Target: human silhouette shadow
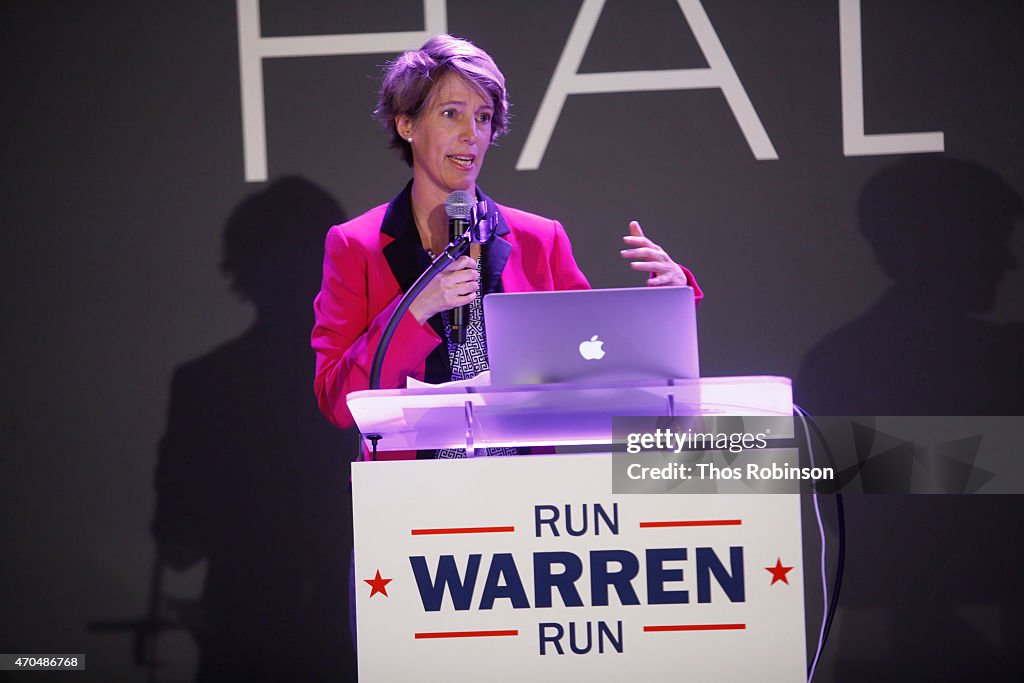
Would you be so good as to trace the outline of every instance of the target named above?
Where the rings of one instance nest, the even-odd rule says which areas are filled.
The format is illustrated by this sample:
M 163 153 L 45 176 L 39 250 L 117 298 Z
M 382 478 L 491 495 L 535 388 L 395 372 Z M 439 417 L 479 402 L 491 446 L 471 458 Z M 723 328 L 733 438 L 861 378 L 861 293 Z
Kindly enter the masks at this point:
M 823 338 L 806 355 L 793 390 L 800 405 L 816 415 L 1024 415 L 1024 327 L 1019 323 L 995 324 L 976 317 L 992 310 L 1003 275 L 1017 265 L 1009 246 L 1015 222 L 1023 214 L 1020 195 L 995 172 L 971 162 L 936 156 L 915 156 L 885 168 L 869 179 L 858 198 L 860 228 L 892 285 L 868 312 Z M 1018 496 L 860 496 L 845 498 L 848 543 L 845 575 L 834 636 L 831 681 L 985 681 L 1021 680 L 1020 650 L 1024 640 L 1018 616 L 1023 604 L 1016 539 L 1024 525 L 1024 509 Z
M 974 316 L 993 310 L 1000 282 L 1008 270 L 1018 266 L 1009 246 L 1015 221 L 1023 215 L 1021 197 L 997 173 L 971 162 L 936 156 L 921 156 L 904 160 L 877 173 L 863 187 L 858 206 L 860 226 L 882 270 L 894 283 L 867 313 L 818 341 L 805 357 L 795 387 L 799 404 L 820 415 L 1024 415 L 1024 323 L 992 324 Z
M 325 191 L 301 177 L 285 177 L 244 200 L 231 215 L 224 230 L 222 266 L 237 293 L 255 305 L 258 318 L 241 336 L 177 368 L 174 374 L 166 430 L 160 443 L 155 481 L 157 502 L 152 529 L 162 563 L 183 570 L 206 557 L 208 568 L 197 617 L 185 615 L 201 649 L 196 681 L 265 681 L 356 680 L 348 622 L 347 570 L 352 541 L 349 469 L 355 439 L 329 425 L 319 413 L 311 387 L 315 359 L 309 345 L 313 299 L 319 289 L 324 240 L 328 227 L 344 220 L 342 207 Z

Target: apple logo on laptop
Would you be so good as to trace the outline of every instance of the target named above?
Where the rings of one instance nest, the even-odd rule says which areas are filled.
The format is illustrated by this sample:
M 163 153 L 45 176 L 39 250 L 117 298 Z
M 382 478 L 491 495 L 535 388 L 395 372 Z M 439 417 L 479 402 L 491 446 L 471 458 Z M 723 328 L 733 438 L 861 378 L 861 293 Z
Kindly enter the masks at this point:
M 605 351 L 602 349 L 604 342 L 598 340 L 598 335 L 594 335 L 590 340 L 586 340 L 580 343 L 579 347 L 579 351 L 582 357 L 587 360 L 601 360 L 605 355 Z

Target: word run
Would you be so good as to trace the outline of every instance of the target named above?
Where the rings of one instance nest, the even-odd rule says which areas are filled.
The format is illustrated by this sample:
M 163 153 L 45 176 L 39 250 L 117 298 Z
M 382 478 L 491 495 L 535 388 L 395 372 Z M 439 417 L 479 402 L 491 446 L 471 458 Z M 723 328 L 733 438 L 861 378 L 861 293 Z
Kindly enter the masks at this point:
M 422 555 L 408 557 L 424 611 L 439 612 L 448 596 L 455 611 L 492 610 L 497 603 L 506 601 L 514 609 L 546 609 L 558 606 L 577 608 L 609 606 L 613 591 L 622 606 L 710 603 L 720 594 L 733 603 L 745 603 L 744 547 L 730 546 L 725 559 L 711 546 L 692 547 L 654 547 L 635 552 L 627 549 L 602 549 L 579 553 L 568 550 L 540 551 L 518 557 L 511 552 L 467 554 L 461 557 L 442 553 L 435 564 Z M 604 622 L 577 624 L 539 623 L 540 654 L 565 653 L 561 640 L 568 634 L 569 651 L 579 654 L 590 651 L 596 634 L 599 653 L 606 646 L 622 653 L 622 625 L 610 626 Z M 574 528 L 570 506 L 566 506 L 565 525 L 571 536 L 579 536 L 591 529 L 598 536 L 603 526 L 607 532 L 618 534 L 618 510 L 615 504 L 611 513 L 598 504 L 593 507 L 593 518 L 587 517 L 585 504 Z M 553 505 L 535 506 L 536 536 L 549 535 L 559 537 L 560 510 Z M 527 562 L 533 585 L 525 585 L 520 565 Z M 636 581 L 643 573 L 646 588 L 638 591 Z

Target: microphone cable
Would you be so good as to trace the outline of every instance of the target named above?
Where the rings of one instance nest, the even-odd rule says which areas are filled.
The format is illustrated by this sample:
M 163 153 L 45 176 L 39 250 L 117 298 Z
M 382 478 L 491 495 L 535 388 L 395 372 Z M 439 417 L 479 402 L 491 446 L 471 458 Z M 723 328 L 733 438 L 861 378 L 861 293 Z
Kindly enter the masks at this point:
M 807 681 L 811 683 L 832 627 L 841 589 L 846 550 L 846 536 L 845 513 L 841 494 L 838 489 L 833 494 L 835 499 L 838 537 L 837 563 L 831 599 L 829 595 L 827 577 L 826 548 L 826 538 L 819 504 L 817 487 L 812 490 L 812 498 L 821 541 L 821 574 L 823 597 L 823 609 L 821 626 L 816 651 L 809 667 Z M 810 463 L 812 467 L 816 467 L 811 440 L 811 427 L 823 447 L 829 463 L 838 469 L 832 450 L 820 429 L 808 412 L 794 402 L 793 407 L 801 419 L 805 435 Z

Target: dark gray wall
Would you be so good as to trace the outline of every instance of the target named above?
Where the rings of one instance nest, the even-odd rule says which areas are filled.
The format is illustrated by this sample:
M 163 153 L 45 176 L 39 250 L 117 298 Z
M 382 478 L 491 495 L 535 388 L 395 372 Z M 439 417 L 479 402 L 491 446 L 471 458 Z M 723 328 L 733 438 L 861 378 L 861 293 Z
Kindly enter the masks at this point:
M 260 534 L 240 545 L 188 501 L 219 501 L 241 519 L 264 503 L 287 511 L 293 527 L 265 529 L 266 537 L 310 544 L 318 532 L 345 535 L 348 440 L 318 423 L 311 397 L 311 356 L 305 347 L 323 228 L 390 199 L 409 175 L 369 116 L 382 54 L 265 60 L 266 130 L 270 180 L 301 176 L 284 184 L 244 182 L 236 14 L 234 3 L 5 2 L 0 9 L 0 67 L 5 102 L 1 127 L 4 361 L 0 375 L 0 652 L 88 652 L 90 680 L 141 680 L 127 632 L 88 630 L 89 623 L 144 614 L 155 550 L 150 532 L 158 451 L 192 521 L 219 541 L 174 529 L 183 545 L 219 543 L 239 557 L 269 566 L 280 559 L 253 554 Z M 626 286 L 642 281 L 618 261 L 619 236 L 631 218 L 697 274 L 708 296 L 700 311 L 702 366 L 705 375 L 772 374 L 800 377 L 795 393 L 812 411 L 871 414 L 1019 414 L 1024 275 L 1010 266 L 1024 251 L 1009 215 L 1024 186 L 1022 7 L 1019 2 L 863 1 L 865 132 L 943 131 L 943 154 L 843 156 L 838 2 L 705 0 L 707 12 L 780 158 L 756 161 L 719 90 L 570 96 L 538 171 L 514 169 L 580 2 L 447 2 L 448 30 L 489 50 L 506 74 L 514 107 L 513 131 L 490 151 L 481 184 L 498 201 L 561 219 L 573 240 L 577 259 L 595 286 Z M 982 666 L 991 680 L 1019 669 L 1015 555 L 1003 536 L 1021 528 L 1019 497 L 931 500 L 862 498 L 851 506 L 846 598 L 820 680 L 906 679 L 906 670 L 959 680 Z M 585 72 L 703 67 L 703 57 L 675 2 L 608 0 L 582 65 Z M 421 30 L 423 6 L 414 0 L 361 3 L 263 1 L 263 35 Z M 188 678 L 196 656 L 187 636 L 161 637 L 166 680 Z M 201 565 L 184 577 L 168 572 L 169 589 L 195 593 Z M 274 581 L 268 569 L 252 581 Z

